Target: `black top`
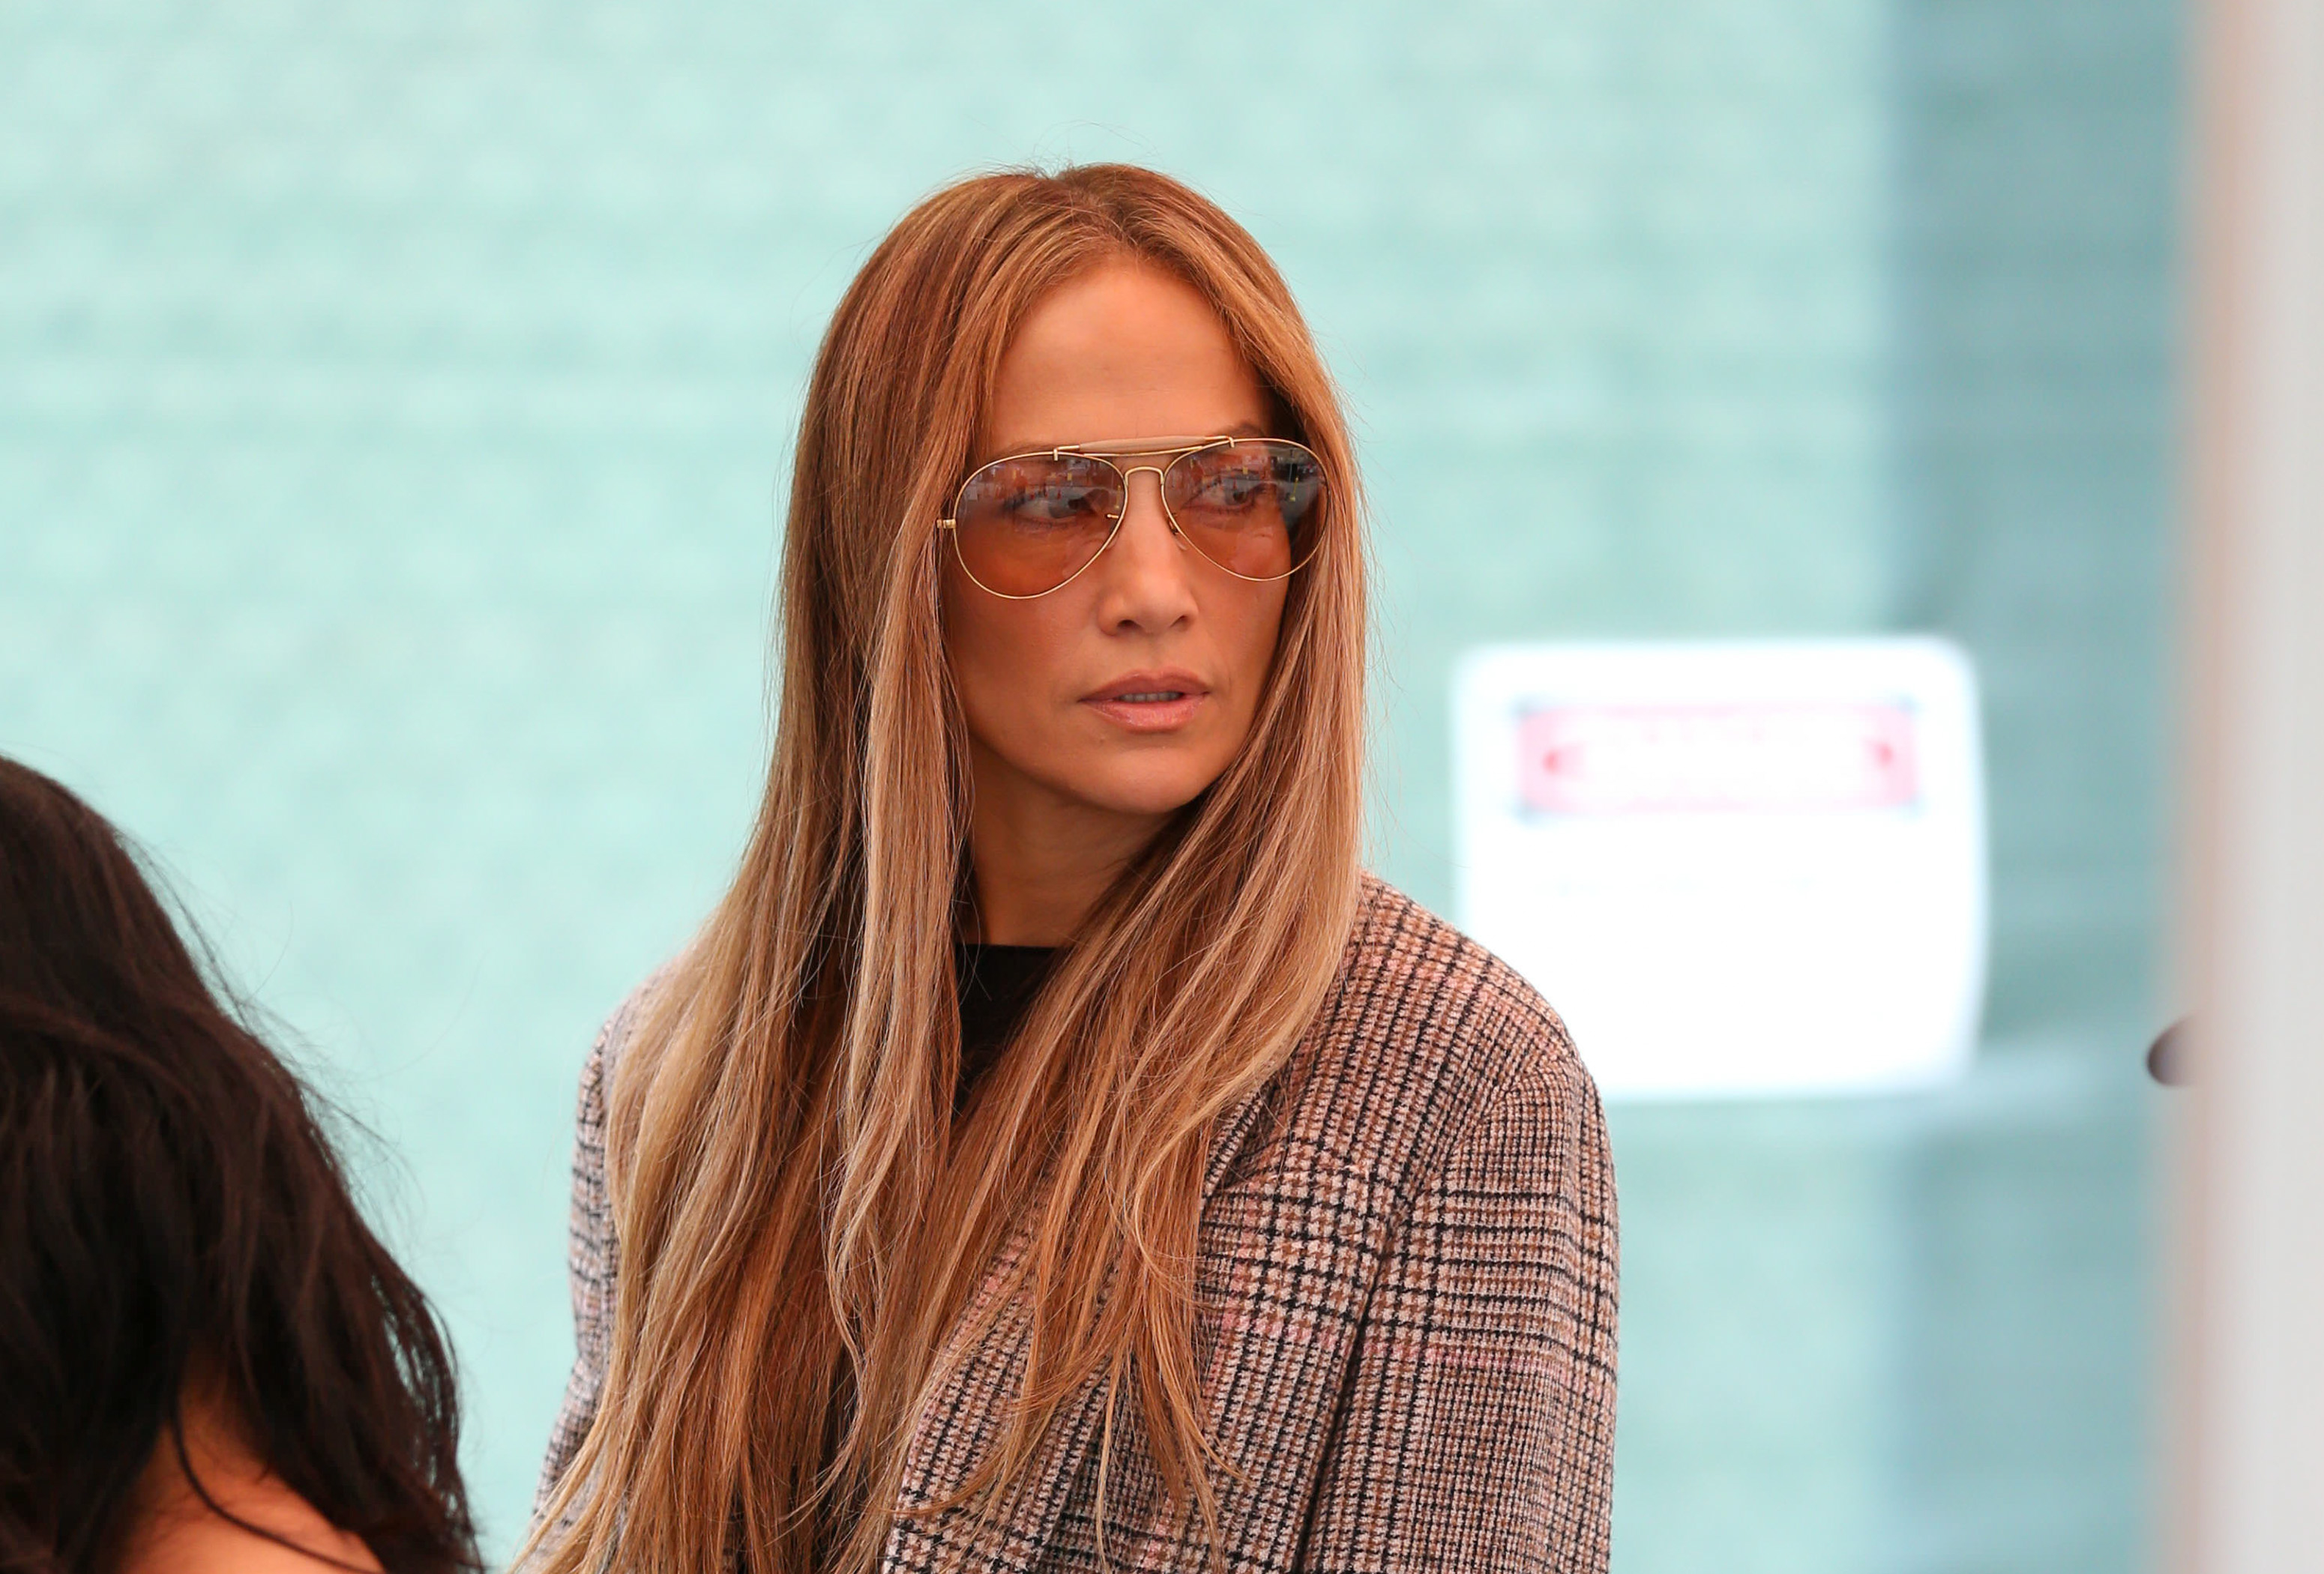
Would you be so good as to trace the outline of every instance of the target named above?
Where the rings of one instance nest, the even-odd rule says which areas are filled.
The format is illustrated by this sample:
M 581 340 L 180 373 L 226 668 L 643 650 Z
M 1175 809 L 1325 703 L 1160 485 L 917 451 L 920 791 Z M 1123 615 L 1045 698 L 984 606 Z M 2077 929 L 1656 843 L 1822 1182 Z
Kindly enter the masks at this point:
M 963 1112 L 977 1082 L 998 1060 L 1034 999 L 1056 953 L 1056 948 L 954 943 L 954 964 L 962 1035 L 959 1079 L 954 1098 L 954 1114 Z

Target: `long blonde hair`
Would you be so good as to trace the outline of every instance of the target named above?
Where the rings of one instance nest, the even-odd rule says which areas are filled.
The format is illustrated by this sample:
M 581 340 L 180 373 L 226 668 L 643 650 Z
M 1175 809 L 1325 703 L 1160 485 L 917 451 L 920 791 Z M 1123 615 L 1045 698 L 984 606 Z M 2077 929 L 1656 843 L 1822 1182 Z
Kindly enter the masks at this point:
M 914 1421 L 941 1376 L 936 1354 L 995 1265 L 1027 1343 L 1018 1403 L 962 1496 L 991 1504 L 1020 1477 L 1057 1404 L 1092 1381 L 1138 1410 L 1164 1488 L 1215 1527 L 1214 1484 L 1196 1364 L 1194 1260 L 1206 1145 L 1219 1118 L 1265 1084 L 1317 1012 L 1340 960 L 1358 893 L 1366 621 L 1359 481 L 1334 391 L 1284 281 L 1256 242 L 1213 204 L 1172 179 L 1130 166 L 964 179 L 922 202 L 881 244 L 845 293 L 818 354 L 798 441 L 782 580 L 782 677 L 770 779 L 733 888 L 657 992 L 613 1084 L 608 1152 L 622 1265 L 602 1402 L 542 1524 L 573 1527 L 538 1553 L 555 1574 L 604 1566 L 689 1574 L 723 1567 L 740 1550 L 756 1570 L 871 1569 L 890 1531 Z M 940 637 L 936 521 L 967 466 L 1005 345 L 1029 308 L 1051 290 L 1104 261 L 1127 255 L 1168 270 L 1209 299 L 1295 437 L 1320 456 L 1330 490 L 1323 549 L 1290 583 L 1272 671 L 1248 740 L 1222 778 L 1176 817 L 1092 912 L 957 1131 L 951 1113 L 960 1042 L 951 962 L 966 827 L 964 736 Z

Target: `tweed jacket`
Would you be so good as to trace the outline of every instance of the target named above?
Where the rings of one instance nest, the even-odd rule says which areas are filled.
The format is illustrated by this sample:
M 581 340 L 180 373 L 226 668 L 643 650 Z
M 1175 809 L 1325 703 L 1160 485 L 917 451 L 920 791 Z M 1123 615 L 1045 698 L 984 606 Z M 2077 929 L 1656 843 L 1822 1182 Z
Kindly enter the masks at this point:
M 1370 879 L 1328 1002 L 1278 1076 L 1219 1126 L 1207 1164 L 1197 1259 L 1200 1355 L 1212 1438 L 1236 1470 L 1219 1473 L 1221 1549 L 1228 1571 L 1601 1571 L 1607 1567 L 1614 1412 L 1617 1267 L 1614 1183 L 1598 1098 L 1555 1014 L 1504 964 L 1383 883 Z M 1163 1495 L 1132 1406 L 1118 1419 L 1100 1526 L 1097 1465 L 1102 1396 L 1095 1384 L 1056 1413 L 1028 1475 L 997 1512 L 899 1515 L 888 1538 L 882 1572 L 1204 1570 L 1210 1553 L 1189 1512 Z M 569 1265 L 578 1355 L 542 1470 L 545 1494 L 569 1463 L 596 1410 L 620 1260 L 604 1183 L 605 1088 L 637 1012 L 634 995 L 602 1033 L 582 1074 Z M 922 1509 L 945 1500 L 995 1434 L 1022 1360 L 1004 1315 L 977 1349 L 963 1352 L 914 1430 L 899 1508 Z

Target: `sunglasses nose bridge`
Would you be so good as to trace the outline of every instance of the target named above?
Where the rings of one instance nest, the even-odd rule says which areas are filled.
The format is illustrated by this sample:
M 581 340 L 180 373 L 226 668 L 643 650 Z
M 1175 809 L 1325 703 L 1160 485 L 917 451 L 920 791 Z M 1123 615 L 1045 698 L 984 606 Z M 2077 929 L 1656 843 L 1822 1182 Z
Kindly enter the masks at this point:
M 1165 492 L 1167 465 L 1144 465 L 1126 466 L 1114 464 L 1113 467 L 1122 479 L 1122 518 L 1126 519 L 1131 498 L 1133 478 L 1141 474 L 1154 476 L 1155 497 L 1167 527 L 1180 545 L 1184 546 L 1183 534 L 1169 509 Z

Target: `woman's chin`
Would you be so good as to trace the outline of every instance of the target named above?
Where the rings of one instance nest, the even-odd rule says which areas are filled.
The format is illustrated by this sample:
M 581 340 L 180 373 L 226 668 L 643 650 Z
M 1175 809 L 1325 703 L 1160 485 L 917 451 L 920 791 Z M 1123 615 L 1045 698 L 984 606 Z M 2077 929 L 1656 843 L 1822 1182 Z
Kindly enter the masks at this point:
M 1150 820 L 1172 815 L 1199 796 L 1217 778 L 1218 771 L 1194 769 L 1158 771 L 1148 770 L 1116 775 L 1109 773 L 1104 778 L 1082 784 L 1074 795 L 1091 808 L 1129 818 Z

